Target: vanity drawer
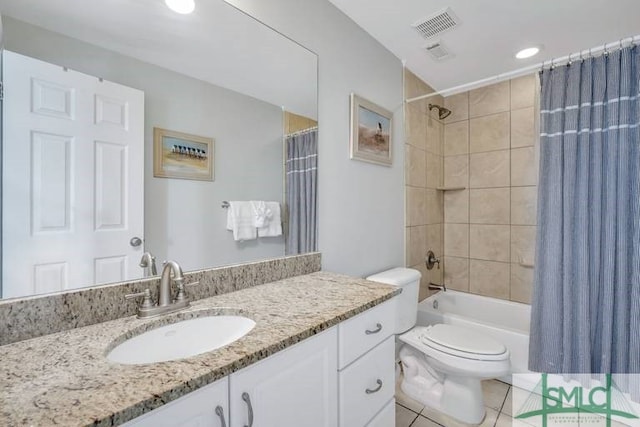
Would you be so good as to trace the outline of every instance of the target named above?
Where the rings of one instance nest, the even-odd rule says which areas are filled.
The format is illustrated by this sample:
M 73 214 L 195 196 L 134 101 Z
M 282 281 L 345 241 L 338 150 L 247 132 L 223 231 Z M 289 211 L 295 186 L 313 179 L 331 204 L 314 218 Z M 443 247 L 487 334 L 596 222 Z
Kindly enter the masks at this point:
M 394 321 L 396 302 L 397 297 L 392 299 L 381 304 L 344 322 L 339 324 L 338 337 L 338 368 L 342 369 L 351 363 L 356 359 L 394 333 L 395 326 Z
M 340 400 L 339 407 L 340 427 L 363 427 L 369 421 L 393 398 L 395 390 L 395 341 L 393 335 L 351 365 L 339 373 L 339 392 Z

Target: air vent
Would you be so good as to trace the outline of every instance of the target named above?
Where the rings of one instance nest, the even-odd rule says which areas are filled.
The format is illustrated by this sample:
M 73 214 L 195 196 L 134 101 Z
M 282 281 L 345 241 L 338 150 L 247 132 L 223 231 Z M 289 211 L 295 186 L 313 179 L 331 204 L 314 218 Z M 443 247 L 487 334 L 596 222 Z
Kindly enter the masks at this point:
M 446 8 L 424 19 L 417 22 L 412 25 L 426 40 L 451 29 L 459 25 L 460 21 L 450 8 Z
M 452 58 L 454 56 L 442 43 L 438 41 L 438 42 L 432 44 L 426 47 L 425 48 L 428 53 L 432 56 L 432 58 L 438 61 L 442 61 L 446 59 Z

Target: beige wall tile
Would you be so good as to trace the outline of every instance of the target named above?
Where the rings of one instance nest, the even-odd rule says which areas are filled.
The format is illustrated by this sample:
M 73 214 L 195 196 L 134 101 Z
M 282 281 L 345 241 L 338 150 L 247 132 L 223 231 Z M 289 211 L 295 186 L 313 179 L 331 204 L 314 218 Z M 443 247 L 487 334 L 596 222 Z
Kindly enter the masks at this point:
M 423 95 L 434 92 L 434 89 L 413 73 L 409 70 L 405 69 L 405 98 L 411 98 Z
M 405 163 L 406 167 L 405 171 L 406 181 L 406 185 L 418 187 L 426 188 L 427 169 L 426 162 L 426 152 L 411 145 L 405 143 Z
M 469 258 L 445 257 L 444 262 L 444 282 L 448 288 L 460 291 L 469 292 Z
M 469 121 L 467 120 L 445 124 L 444 129 L 444 136 L 443 151 L 445 156 L 467 154 L 469 151 Z
M 426 194 L 426 216 L 427 214 L 426 223 L 429 224 L 436 224 L 444 222 L 444 202 L 443 198 L 442 191 L 430 189 L 425 190 Z
M 510 225 L 470 225 L 469 244 L 470 258 L 476 259 L 507 262 L 510 261 Z
M 427 124 L 427 116 L 416 107 L 409 104 L 406 109 L 405 128 L 406 139 L 409 144 L 421 149 L 426 149 L 426 144 L 427 132 L 426 128 Z
M 511 267 L 511 280 L 510 289 L 511 287 L 510 300 L 530 304 L 532 292 L 534 272 L 533 268 L 526 268 L 512 262 Z
M 434 189 L 442 185 L 443 181 L 443 157 L 429 152 L 426 152 L 426 187 Z
M 441 258 L 444 252 L 443 237 L 443 224 L 432 224 L 427 226 L 426 243 L 426 250 L 431 250 L 435 253 L 436 257 Z M 426 251 L 422 258 L 423 263 L 426 257 Z
M 494 151 L 494 152 L 470 154 L 470 188 L 505 187 L 510 185 L 509 171 L 510 169 L 510 150 Z M 445 164 L 445 184 L 446 182 L 446 166 Z
M 511 150 L 511 186 L 532 186 L 537 185 L 537 171 L 538 167 L 537 162 L 537 158 L 535 155 L 535 147 L 528 147 Z
M 536 225 L 537 207 L 537 187 L 533 186 L 527 187 L 511 187 L 511 224 L 516 225 Z
M 460 191 L 448 191 L 444 192 L 444 221 L 447 223 L 469 223 L 469 190 L 462 190 Z
M 508 149 L 510 146 L 510 112 L 503 112 L 496 114 L 474 118 L 469 121 L 469 152 L 473 153 L 491 151 L 503 149 Z
M 469 257 L 469 224 L 445 224 L 444 229 L 444 253 L 446 256 L 463 257 Z
M 535 74 L 532 74 L 511 80 L 511 110 L 515 109 L 534 106 L 535 100 L 536 83 L 535 80 L 537 78 Z
M 438 155 L 442 155 L 442 144 L 444 136 L 444 125 L 439 121 L 435 119 L 431 118 L 427 118 L 427 129 L 426 150 L 430 152 Z
M 445 98 L 444 103 L 445 107 L 452 111 L 451 115 L 445 119 L 445 123 L 451 123 L 463 120 L 467 120 L 469 117 L 469 93 L 467 92 L 454 95 Z
M 408 255 L 408 260 L 409 265 L 414 265 L 419 263 L 423 260 L 426 255 L 427 247 L 427 226 L 417 226 L 409 228 L 410 238 L 410 245 Z
M 426 194 L 424 188 L 410 187 L 406 187 L 407 219 L 407 225 L 409 226 L 426 225 Z
M 510 190 L 507 186 L 506 188 L 480 189 L 474 189 L 470 191 L 469 214 L 470 223 L 481 224 L 510 224 Z
M 409 263 L 410 247 L 411 242 L 410 241 L 410 231 L 411 227 L 406 226 L 405 229 L 405 255 L 404 259 L 405 261 L 404 265 L 408 268 L 411 264 Z
M 482 295 L 504 299 L 508 299 L 510 294 L 510 288 L 509 284 L 510 278 L 510 265 L 507 263 L 488 261 L 474 260 L 470 260 L 470 292 Z
M 535 117 L 534 106 L 522 109 L 514 110 L 511 111 L 511 147 L 513 148 L 531 146 L 535 145 Z
M 469 92 L 469 117 L 478 117 L 510 110 L 510 81 L 506 81 L 475 89 Z
M 444 185 L 450 187 L 469 187 L 469 155 L 462 155 L 460 156 L 444 157 Z
M 531 264 L 534 262 L 535 252 L 536 226 L 511 226 L 511 262 Z

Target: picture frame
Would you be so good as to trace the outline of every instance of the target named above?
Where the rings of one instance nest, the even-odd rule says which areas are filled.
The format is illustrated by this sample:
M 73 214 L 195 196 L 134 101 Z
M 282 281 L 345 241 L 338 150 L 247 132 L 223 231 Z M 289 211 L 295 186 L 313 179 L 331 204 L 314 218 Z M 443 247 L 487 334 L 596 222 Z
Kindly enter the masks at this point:
M 214 181 L 214 139 L 155 127 L 154 127 L 154 177 L 210 181 Z
M 353 93 L 350 96 L 351 109 L 350 120 L 351 133 L 350 138 L 350 158 L 357 160 L 388 166 L 392 166 L 392 118 L 393 114 L 389 111 Z

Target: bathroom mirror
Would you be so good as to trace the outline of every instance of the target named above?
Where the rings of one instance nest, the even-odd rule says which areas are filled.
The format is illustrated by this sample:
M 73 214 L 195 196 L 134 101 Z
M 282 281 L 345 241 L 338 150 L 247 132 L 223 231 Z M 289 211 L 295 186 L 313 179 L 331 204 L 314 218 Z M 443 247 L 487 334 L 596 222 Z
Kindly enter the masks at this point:
M 16 96 L 19 85 L 5 86 L 3 121 L 9 113 L 8 96 L 29 101 L 31 112 L 41 107 L 48 119 L 58 113 L 47 110 L 47 102 L 81 115 L 82 104 L 71 106 L 68 96 L 88 91 L 85 87 L 56 83 L 47 70 L 88 77 L 89 84 L 104 92 L 92 95 L 96 105 L 91 120 L 134 127 L 134 103 L 118 102 L 120 86 L 143 98 L 140 127 L 145 149 L 138 159 L 122 147 L 102 143 L 100 135 L 90 137 L 99 148 L 73 164 L 77 140 L 65 139 L 65 131 L 42 131 L 38 120 L 23 143 L 31 147 L 23 157 L 6 154 L 7 127 L 3 125 L 3 279 L 14 284 L 20 282 L 18 291 L 2 284 L 4 298 L 57 291 L 143 277 L 143 270 L 138 264 L 145 250 L 155 255 L 159 274 L 163 260 L 175 259 L 185 271 L 283 256 L 286 252 L 284 235 L 237 242 L 227 227 L 227 213 L 223 201 L 240 200 L 284 201 L 284 134 L 296 128 L 285 131 L 285 122 L 305 122 L 302 128 L 317 125 L 317 55 L 221 0 L 200 0 L 192 14 L 182 15 L 169 10 L 163 0 L 119 0 L 86 4 L 85 0 L 1 0 L 4 49 L 38 61 L 24 92 Z M 118 241 L 134 255 L 127 258 L 89 255 L 92 241 L 64 240 L 76 252 L 70 261 L 44 255 L 37 266 L 27 266 L 6 280 L 5 269 L 19 262 L 10 257 L 14 248 L 30 244 L 34 235 L 51 240 L 66 234 L 80 234 L 75 220 L 94 203 L 110 207 L 108 219 L 89 218 L 90 231 L 106 234 L 107 229 L 123 229 Z M 213 180 L 154 177 L 154 128 L 205 138 L 211 145 Z M 36 187 L 46 200 L 39 219 L 22 218 L 11 209 Z M 137 203 L 130 178 L 138 172 L 143 179 L 140 193 L 143 224 L 137 231 L 121 216 Z M 79 182 L 90 190 L 88 207 L 75 206 Z M 91 271 L 89 279 L 76 279 L 70 274 L 72 261 Z M 79 165 L 92 163 L 103 172 L 102 178 L 83 176 Z M 63 243 L 48 244 L 49 251 L 62 247 Z M 60 172 L 59 163 L 69 162 L 69 167 Z M 12 169 L 27 175 L 8 176 Z M 17 77 L 28 74 L 18 66 Z M 22 227 L 24 238 L 12 230 Z M 37 286 L 32 283 L 35 276 L 41 280 Z M 128 161 L 129 173 L 122 169 Z

